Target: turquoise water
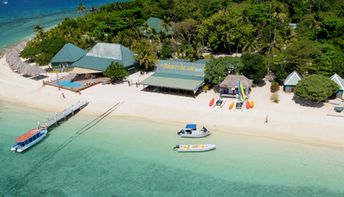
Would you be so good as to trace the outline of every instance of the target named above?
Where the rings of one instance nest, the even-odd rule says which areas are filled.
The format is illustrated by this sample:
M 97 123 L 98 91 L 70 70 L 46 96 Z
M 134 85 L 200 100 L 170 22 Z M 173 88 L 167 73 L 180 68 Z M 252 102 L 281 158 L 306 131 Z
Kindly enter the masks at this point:
M 77 131 L 94 118 L 78 114 L 50 132 L 47 138 L 39 144 L 23 154 L 16 154 L 9 151 L 10 146 L 14 143 L 15 137 L 36 126 L 38 120 L 43 120 L 54 113 L 43 112 L 25 108 L 19 108 L 7 103 L 0 103 L 0 158 L 0 192 L 6 196 L 186 196 L 261 196 L 265 197 L 276 196 L 302 197 L 307 196 L 344 196 L 344 155 L 343 150 L 279 141 L 261 137 L 257 137 L 234 134 L 229 131 L 214 131 L 210 137 L 201 139 L 181 139 L 175 134 L 182 125 L 172 125 L 132 119 L 113 119 L 107 118 L 97 125 L 76 138 L 71 138 Z M 184 154 L 173 152 L 172 147 L 179 143 L 193 143 L 191 142 L 217 143 L 217 150 L 211 152 L 191 154 Z
M 60 81 L 56 82 L 56 84 L 64 87 L 71 88 L 79 88 L 82 84 L 78 82 L 74 82 L 65 80 Z
M 4 4 L 2 0 L 0 2 L 0 49 L 16 43 L 25 39 L 32 35 L 34 32 L 34 28 L 36 25 L 40 25 L 45 28 L 50 27 L 57 24 L 67 17 L 71 18 L 79 15 L 77 12 L 77 6 L 82 3 L 89 8 L 93 6 L 97 7 L 103 4 L 119 1 L 117 0 L 29 0 L 7 0 L 8 4 Z

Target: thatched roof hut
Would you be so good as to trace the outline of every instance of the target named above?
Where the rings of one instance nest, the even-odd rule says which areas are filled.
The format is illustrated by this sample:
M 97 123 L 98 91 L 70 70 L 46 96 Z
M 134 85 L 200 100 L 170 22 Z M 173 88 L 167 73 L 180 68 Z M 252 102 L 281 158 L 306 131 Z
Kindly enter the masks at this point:
M 252 80 L 249 79 L 243 75 L 228 75 L 220 85 L 220 88 L 238 88 L 238 82 L 240 81 L 242 82 L 245 89 L 251 88 L 252 84 Z
M 46 73 L 46 71 L 38 66 L 33 66 L 25 62 L 24 63 L 20 57 L 20 52 L 22 51 L 26 44 L 27 43 L 23 42 L 14 47 L 8 52 L 6 56 L 6 60 L 12 70 L 17 72 L 23 75 L 36 76 L 42 73 Z
M 221 94 L 236 95 L 238 94 L 238 87 L 239 81 L 243 84 L 245 93 L 247 95 L 250 93 L 252 84 L 252 80 L 251 80 L 246 77 L 242 75 L 228 75 L 219 86 Z

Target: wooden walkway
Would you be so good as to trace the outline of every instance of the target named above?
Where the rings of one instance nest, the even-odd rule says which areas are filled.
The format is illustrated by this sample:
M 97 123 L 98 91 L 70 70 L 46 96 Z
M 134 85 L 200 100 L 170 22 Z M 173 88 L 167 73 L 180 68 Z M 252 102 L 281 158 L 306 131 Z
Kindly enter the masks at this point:
M 65 109 L 61 112 L 60 113 L 56 113 L 54 116 L 43 122 L 39 124 L 38 128 L 44 128 L 48 129 L 53 126 L 57 126 L 59 122 L 65 120 L 71 116 L 75 115 L 74 114 L 82 109 L 90 103 L 87 101 L 78 101 L 78 102 Z

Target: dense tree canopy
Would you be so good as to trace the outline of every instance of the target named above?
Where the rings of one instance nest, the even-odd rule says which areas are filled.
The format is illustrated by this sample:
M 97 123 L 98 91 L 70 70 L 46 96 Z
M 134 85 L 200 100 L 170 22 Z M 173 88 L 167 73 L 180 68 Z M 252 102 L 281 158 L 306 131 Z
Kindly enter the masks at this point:
M 263 79 L 266 75 L 268 70 L 267 71 L 267 67 L 264 62 L 263 56 L 256 54 L 244 53 L 241 57 L 243 64 L 243 66 L 241 70 L 242 74 L 243 74 L 250 79 L 252 79 L 254 83 L 257 83 Z
M 329 78 L 324 76 L 318 75 L 311 75 L 307 77 L 306 77 L 299 81 L 296 87 L 296 90 L 295 95 L 296 95 L 302 98 L 310 101 L 319 102 L 324 101 L 334 94 L 338 89 L 338 85 Z
M 237 73 L 243 66 L 242 62 L 240 58 L 228 57 L 224 57 L 222 58 L 212 59 L 212 60 L 206 63 L 205 72 L 205 78 L 209 83 L 216 84 L 216 85 L 221 83 L 229 72 L 234 73 L 232 72 Z
M 263 55 L 265 63 L 276 78 L 276 81 L 282 82 L 287 75 L 295 69 L 304 76 L 312 74 L 319 74 L 327 76 L 337 73 L 344 78 L 344 0 L 299 0 L 264 0 L 260 1 L 244 0 L 212 0 L 135 0 L 109 4 L 98 9 L 90 9 L 80 5 L 77 10 L 85 14 L 75 19 L 66 19 L 56 27 L 46 32 L 41 27 L 36 25 L 36 37 L 31 40 L 21 56 L 34 60 L 41 65 L 47 64 L 53 56 L 63 44 L 69 42 L 88 50 L 98 41 L 120 43 L 139 53 L 137 57 L 143 67 L 151 70 L 156 59 L 173 58 L 185 58 L 195 60 L 203 57 L 204 53 L 216 54 L 251 53 Z M 152 34 L 145 36 L 142 31 L 145 26 L 145 21 L 150 17 L 158 17 L 163 20 L 163 26 L 170 27 L 172 34 Z M 264 72 L 251 75 L 255 68 L 252 64 L 251 67 L 246 67 L 241 71 L 257 81 L 267 70 L 263 67 L 257 69 Z M 291 27 L 288 23 L 296 23 L 296 28 Z

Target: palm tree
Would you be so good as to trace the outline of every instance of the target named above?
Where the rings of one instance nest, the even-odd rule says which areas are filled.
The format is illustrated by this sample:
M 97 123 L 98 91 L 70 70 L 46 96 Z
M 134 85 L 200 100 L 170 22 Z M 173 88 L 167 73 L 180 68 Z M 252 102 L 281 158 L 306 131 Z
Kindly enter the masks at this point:
M 149 42 L 145 40 L 142 40 L 135 43 L 134 46 L 136 54 L 135 58 L 139 63 L 140 65 L 144 67 L 145 70 L 153 70 L 158 59 L 153 47 Z
M 80 3 L 77 8 L 78 13 L 82 13 L 86 11 L 86 6 L 81 3 Z
M 42 39 L 44 36 L 44 30 L 42 26 L 38 25 L 37 24 L 34 28 L 38 39 Z
M 93 13 L 97 12 L 99 10 L 95 7 L 91 7 L 90 11 Z

